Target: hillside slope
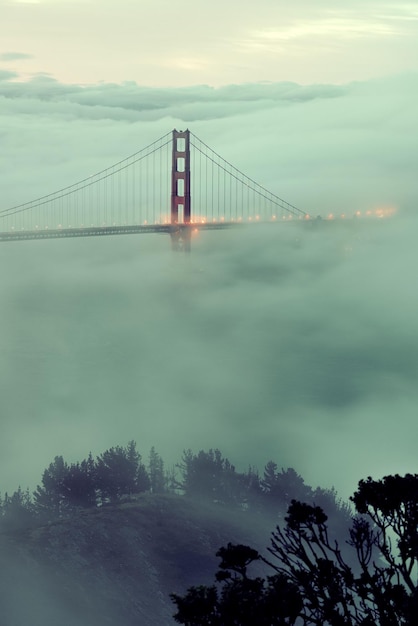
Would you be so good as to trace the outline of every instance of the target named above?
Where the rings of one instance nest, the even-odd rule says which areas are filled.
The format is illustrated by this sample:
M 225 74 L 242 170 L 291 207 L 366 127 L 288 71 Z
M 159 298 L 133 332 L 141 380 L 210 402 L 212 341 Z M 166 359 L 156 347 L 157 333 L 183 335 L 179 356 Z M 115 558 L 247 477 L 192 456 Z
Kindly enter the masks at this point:
M 19 532 L 0 534 L 0 626 L 140 626 L 172 626 L 174 607 L 169 598 L 171 592 L 183 593 L 190 585 L 212 581 L 217 565 L 215 551 L 229 541 L 251 544 L 261 550 L 267 545 L 272 527 L 261 520 L 254 521 L 245 511 L 230 511 L 220 506 L 199 505 L 181 496 L 144 494 L 137 501 L 82 511 L 69 518 Z

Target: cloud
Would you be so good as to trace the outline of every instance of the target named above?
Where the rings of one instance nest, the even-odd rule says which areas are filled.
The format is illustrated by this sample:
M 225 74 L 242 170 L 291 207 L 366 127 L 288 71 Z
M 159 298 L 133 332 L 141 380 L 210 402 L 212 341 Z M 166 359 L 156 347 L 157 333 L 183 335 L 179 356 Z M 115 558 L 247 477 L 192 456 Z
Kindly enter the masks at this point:
M 0 81 L 8 81 L 10 80 L 18 77 L 18 75 L 16 72 L 5 70 L 1 70 L 0 68 Z
M 318 39 L 335 37 L 352 40 L 365 37 L 376 36 L 390 37 L 398 33 L 398 29 L 393 24 L 385 23 L 385 19 L 374 23 L 357 15 L 355 18 L 345 16 L 337 16 L 319 19 L 308 23 L 295 23 L 281 29 L 267 28 L 261 31 L 255 31 L 250 40 L 256 48 L 270 46 L 275 43 L 287 43 L 312 37 Z
M 347 88 L 333 85 L 321 85 L 303 86 L 292 83 L 268 83 L 237 85 L 231 85 L 215 88 L 204 85 L 200 86 L 179 88 L 149 88 L 140 86 L 133 82 L 121 84 L 75 85 L 66 85 L 47 75 L 40 75 L 27 82 L 10 83 L 3 85 L 0 94 L 18 106 L 22 100 L 25 104 L 30 99 L 38 100 L 46 108 L 48 103 L 52 103 L 57 113 L 60 114 L 60 107 L 65 116 L 66 107 L 73 105 L 75 112 L 79 111 L 80 116 L 97 119 L 101 112 L 104 117 L 110 116 L 116 119 L 140 120 L 142 115 L 156 119 L 167 116 L 178 117 L 187 121 L 192 120 L 235 115 L 241 112 L 247 112 L 274 105 L 308 101 L 318 98 L 331 98 L 343 96 Z
M 3 52 L 5 53 L 0 53 L 0 61 L 6 62 L 13 61 L 17 61 L 34 58 L 33 57 L 33 55 L 25 53 L 17 52 Z
M 122 0 L 117 4 L 92 0 L 88 3 L 49 0 L 37 3 L 4 3 L 2 14 L 8 35 L 3 45 L 12 50 L 28 49 L 36 60 L 27 67 L 23 63 L 19 68 L 22 72 L 35 71 L 48 72 L 64 81 L 90 83 L 102 79 L 107 82 L 134 79 L 142 84 L 163 85 L 187 85 L 199 83 L 223 85 L 261 80 L 294 80 L 307 84 L 311 82 L 342 82 L 416 68 L 415 5 L 408 3 L 378 2 L 366 0 L 341 7 L 330 1 L 290 3 L 286 4 L 264 0 L 258 3 L 242 1 L 238 15 L 234 5 L 216 0 L 208 5 L 181 0 L 175 5 L 165 3 L 164 7 L 145 0 L 137 6 L 129 0 Z M 178 15 L 182 16 L 180 33 L 171 26 L 177 24 Z M 77 46 L 74 46 L 73 32 L 77 32 Z

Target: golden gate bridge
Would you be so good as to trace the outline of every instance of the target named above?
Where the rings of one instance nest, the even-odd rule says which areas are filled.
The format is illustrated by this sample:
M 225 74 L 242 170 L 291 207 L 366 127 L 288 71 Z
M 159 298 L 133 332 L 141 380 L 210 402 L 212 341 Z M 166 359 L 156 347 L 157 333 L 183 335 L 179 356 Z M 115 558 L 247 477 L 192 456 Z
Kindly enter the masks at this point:
M 309 215 L 265 188 L 223 158 L 189 130 L 181 131 L 174 129 L 137 152 L 113 165 L 75 183 L 38 198 L 0 211 L 0 241 L 151 233 L 169 233 L 175 249 L 189 250 L 191 234 L 194 229 L 219 229 L 254 223 L 278 222 L 288 219 L 309 219 Z

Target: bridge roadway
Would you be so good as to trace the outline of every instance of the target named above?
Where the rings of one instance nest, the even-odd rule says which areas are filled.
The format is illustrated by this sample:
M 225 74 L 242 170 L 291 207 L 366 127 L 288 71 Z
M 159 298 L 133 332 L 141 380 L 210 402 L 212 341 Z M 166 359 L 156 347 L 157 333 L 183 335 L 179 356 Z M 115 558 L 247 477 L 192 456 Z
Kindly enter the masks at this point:
M 155 233 L 163 233 L 172 235 L 184 240 L 189 238 L 194 230 L 217 230 L 240 227 L 273 224 L 299 225 L 310 228 L 316 228 L 320 226 L 335 229 L 338 225 L 342 228 L 354 229 L 356 231 L 362 226 L 370 225 L 370 219 L 359 219 L 351 218 L 338 220 L 322 219 L 299 219 L 290 220 L 276 220 L 264 221 L 260 220 L 242 221 L 194 222 L 187 224 L 181 223 L 176 225 L 168 224 L 124 225 L 77 227 L 51 229 L 19 230 L 6 231 L 0 232 L 0 242 L 24 240 L 49 239 L 62 238 L 119 235 Z M 382 220 L 373 220 L 374 223 Z
M 218 230 L 242 225 L 242 223 L 236 222 L 210 222 L 206 223 L 177 224 L 179 225 L 166 224 L 132 225 L 95 226 L 74 228 L 76 227 L 54 229 L 18 230 L 0 232 L 0 242 L 10 241 L 78 237 L 83 237 L 136 234 L 153 233 L 182 234 L 189 230 Z

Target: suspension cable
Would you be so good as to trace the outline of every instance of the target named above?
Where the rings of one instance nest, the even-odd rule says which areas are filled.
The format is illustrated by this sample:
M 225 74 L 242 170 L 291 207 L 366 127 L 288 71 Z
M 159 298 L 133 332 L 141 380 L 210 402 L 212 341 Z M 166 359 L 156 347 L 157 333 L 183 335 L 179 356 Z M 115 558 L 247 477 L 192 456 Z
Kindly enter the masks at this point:
M 139 151 L 112 165 L 73 184 L 56 191 L 27 202 L 0 211 L 0 218 L 12 215 L 41 206 L 58 198 L 67 196 L 106 179 L 149 156 L 171 142 L 171 131 Z M 165 140 L 169 135 L 170 137 L 165 143 L 154 147 L 157 143 Z
M 190 131 L 190 135 L 226 165 L 219 163 L 213 158 L 204 153 L 202 149 L 192 141 L 191 145 L 228 174 L 240 182 L 254 191 L 259 195 L 269 200 L 274 204 L 283 208 L 294 214 L 307 215 L 307 213 L 286 201 L 268 190 L 253 179 L 245 174 L 220 155 L 194 134 Z M 230 168 L 234 171 L 229 171 L 226 166 Z M 242 178 L 246 179 L 247 183 Z

